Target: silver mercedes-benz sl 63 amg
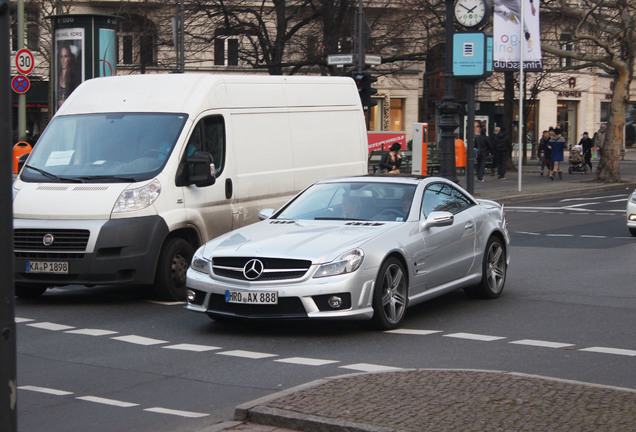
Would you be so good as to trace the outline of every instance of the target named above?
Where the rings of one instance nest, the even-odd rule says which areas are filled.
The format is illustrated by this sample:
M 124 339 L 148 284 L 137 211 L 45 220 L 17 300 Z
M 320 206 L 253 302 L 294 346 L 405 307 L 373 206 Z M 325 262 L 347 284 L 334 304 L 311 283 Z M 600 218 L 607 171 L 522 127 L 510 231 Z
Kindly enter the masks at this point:
M 457 184 L 440 177 L 380 176 L 362 176 L 321 180 L 310 186 L 277 211 L 270 209 L 260 210 L 260 222 L 235 230 L 211 240 L 197 250 L 187 273 L 187 309 L 208 314 L 214 320 L 245 319 L 368 319 L 380 329 L 397 328 L 405 316 L 407 307 L 461 288 L 471 297 L 496 298 L 503 292 L 509 260 L 509 235 L 503 206 L 493 201 L 474 198 Z

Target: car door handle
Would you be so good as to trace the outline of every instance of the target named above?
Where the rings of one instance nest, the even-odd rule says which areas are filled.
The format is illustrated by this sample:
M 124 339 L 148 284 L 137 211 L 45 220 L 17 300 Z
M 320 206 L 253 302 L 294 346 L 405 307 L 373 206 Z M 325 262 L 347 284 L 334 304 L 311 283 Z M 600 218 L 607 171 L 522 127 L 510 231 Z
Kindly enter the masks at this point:
M 474 228 L 474 222 L 470 221 L 465 224 L 465 230 L 470 230 Z

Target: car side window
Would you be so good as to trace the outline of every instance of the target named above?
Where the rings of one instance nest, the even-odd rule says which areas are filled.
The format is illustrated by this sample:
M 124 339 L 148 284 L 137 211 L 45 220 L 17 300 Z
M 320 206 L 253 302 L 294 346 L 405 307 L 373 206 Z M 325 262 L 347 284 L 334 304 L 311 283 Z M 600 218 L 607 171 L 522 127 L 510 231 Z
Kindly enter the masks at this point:
M 456 214 L 472 206 L 472 202 L 460 191 L 447 184 L 441 183 L 436 183 L 427 187 L 423 195 L 422 208 L 422 213 L 425 218 L 429 216 L 432 211 L 447 211 Z
M 215 175 L 219 176 L 223 169 L 225 161 L 226 150 L 225 129 L 223 117 L 219 115 L 204 117 L 197 124 L 194 129 L 186 147 L 186 151 L 184 159 L 199 151 L 207 152 L 212 155 L 215 166 Z

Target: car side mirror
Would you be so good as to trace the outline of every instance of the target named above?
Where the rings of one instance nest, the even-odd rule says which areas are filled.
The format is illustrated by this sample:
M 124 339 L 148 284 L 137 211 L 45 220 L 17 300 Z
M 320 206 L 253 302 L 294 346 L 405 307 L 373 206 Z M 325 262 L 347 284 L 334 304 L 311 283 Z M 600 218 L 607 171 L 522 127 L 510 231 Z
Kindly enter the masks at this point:
M 454 222 L 454 216 L 452 213 L 445 211 L 432 211 L 428 216 L 425 221 L 425 225 L 427 228 L 436 227 L 440 227 L 452 225 Z
M 185 163 L 187 167 L 187 180 L 188 184 L 193 184 L 198 187 L 206 187 L 214 184 L 216 180 L 214 173 L 215 171 L 215 167 L 212 155 L 207 152 L 196 152 L 186 159 Z
M 261 209 L 258 214 L 258 219 L 261 221 L 265 220 L 269 218 L 274 214 L 275 210 L 276 209 L 269 208 L 265 208 L 267 209 Z

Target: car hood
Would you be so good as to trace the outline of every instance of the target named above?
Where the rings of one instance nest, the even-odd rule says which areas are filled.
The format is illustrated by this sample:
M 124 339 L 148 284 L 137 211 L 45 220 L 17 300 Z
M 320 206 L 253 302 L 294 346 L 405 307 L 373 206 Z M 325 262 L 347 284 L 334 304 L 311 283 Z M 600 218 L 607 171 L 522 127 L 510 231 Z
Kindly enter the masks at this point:
M 363 222 L 341 221 L 289 221 L 267 220 L 228 233 L 210 241 L 204 246 L 203 255 L 207 258 L 222 256 L 244 256 L 307 259 L 315 263 L 330 262 L 343 252 L 355 247 L 360 247 L 370 240 L 396 228 L 404 222 Z

